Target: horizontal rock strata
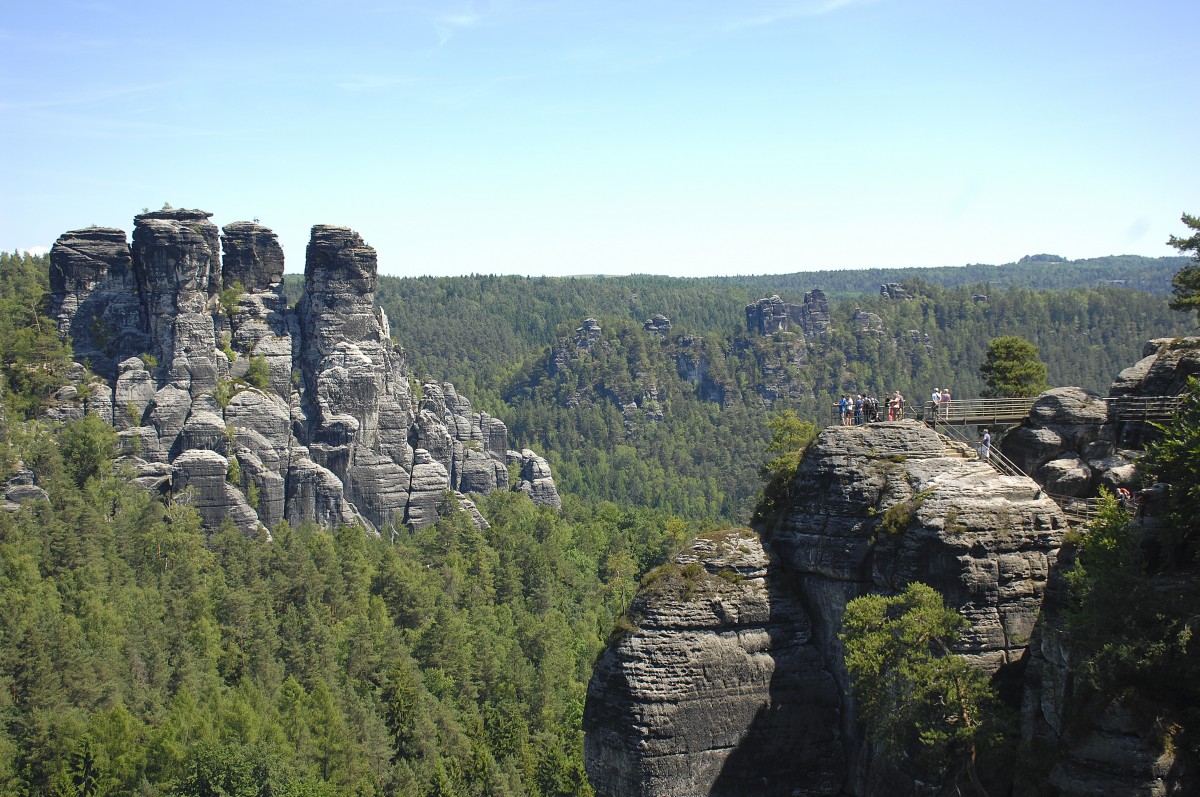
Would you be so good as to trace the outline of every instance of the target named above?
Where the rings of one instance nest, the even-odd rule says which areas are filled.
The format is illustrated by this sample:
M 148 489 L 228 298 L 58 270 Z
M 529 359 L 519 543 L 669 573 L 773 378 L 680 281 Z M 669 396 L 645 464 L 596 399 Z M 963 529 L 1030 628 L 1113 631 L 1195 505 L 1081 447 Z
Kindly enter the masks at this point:
M 51 314 L 79 357 L 100 379 L 77 404 L 113 424 L 140 483 L 152 488 L 188 493 L 210 529 L 229 519 L 248 533 L 279 522 L 360 523 L 378 529 L 402 525 L 417 527 L 435 522 L 443 508 L 458 503 L 478 517 L 474 504 L 443 500 L 444 494 L 509 489 L 507 430 L 499 420 L 478 412 L 449 385 L 428 384 L 419 393 L 382 310 L 375 305 L 377 255 L 353 229 L 315 225 L 306 255 L 304 294 L 295 308 L 289 308 L 283 289 L 284 256 L 274 232 L 253 222 L 236 222 L 219 230 L 204 210 L 166 209 L 136 216 L 131 245 L 121 229 L 91 228 L 61 235 L 50 253 Z M 558 507 L 558 496 L 544 458 L 522 452 L 520 489 L 538 502 Z
M 792 484 L 786 509 L 765 532 L 765 547 L 747 532 L 728 533 L 721 544 L 702 539 L 677 561 L 671 579 L 645 584 L 630 612 L 637 629 L 607 649 L 595 668 L 584 719 L 586 766 L 598 795 L 918 794 L 923 792 L 914 778 L 875 755 L 855 717 L 838 635 L 846 602 L 868 593 L 894 594 L 915 580 L 932 585 L 970 622 L 957 651 L 1001 681 L 1020 678 L 1029 642 L 1035 634 L 1049 574 L 1067 525 L 1057 505 L 1031 479 L 1001 476 L 985 463 L 965 458 L 924 425 L 909 421 L 826 429 L 808 451 Z

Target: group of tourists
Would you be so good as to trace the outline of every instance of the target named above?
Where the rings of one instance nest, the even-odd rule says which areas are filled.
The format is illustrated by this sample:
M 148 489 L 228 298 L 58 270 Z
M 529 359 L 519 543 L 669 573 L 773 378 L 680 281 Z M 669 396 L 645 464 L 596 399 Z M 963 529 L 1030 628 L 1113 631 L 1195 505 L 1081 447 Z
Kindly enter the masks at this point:
M 950 389 L 944 387 L 940 388 L 935 388 L 930 396 L 935 416 L 940 410 L 948 413 L 952 398 Z
M 904 398 L 898 389 L 892 396 L 886 397 L 882 403 L 877 397 L 861 394 L 843 394 L 838 406 L 842 426 L 858 425 L 886 420 L 899 420 L 903 418 L 904 410 Z

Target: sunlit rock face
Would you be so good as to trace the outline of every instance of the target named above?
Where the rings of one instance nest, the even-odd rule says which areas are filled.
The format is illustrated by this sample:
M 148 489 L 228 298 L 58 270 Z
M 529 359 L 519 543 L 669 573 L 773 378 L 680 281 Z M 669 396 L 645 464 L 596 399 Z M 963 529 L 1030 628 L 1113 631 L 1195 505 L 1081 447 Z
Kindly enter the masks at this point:
M 1035 637 L 1050 571 L 1056 562 L 1067 523 L 1057 505 L 1031 480 L 1000 475 L 921 424 L 911 421 L 826 429 L 809 450 L 790 488 L 785 510 L 761 531 L 765 542 L 747 530 L 700 541 L 679 557 L 676 581 L 651 582 L 634 601 L 630 616 L 636 628 L 608 647 L 595 668 L 585 711 L 586 763 L 593 786 L 602 795 L 914 795 L 923 792 L 915 776 L 887 762 L 867 742 L 850 697 L 838 634 L 846 602 L 868 593 L 894 594 L 916 580 L 932 585 L 970 622 L 957 651 L 1004 683 L 1020 683 L 1030 640 Z
M 587 769 L 598 794 L 648 796 L 837 794 L 845 774 L 840 734 L 840 701 L 836 686 L 812 638 L 812 621 L 796 594 L 783 585 L 757 535 L 742 528 L 703 536 L 640 592 L 630 612 L 635 628 L 609 647 L 598 662 L 589 688 L 585 720 Z
M 376 253 L 353 229 L 315 225 L 306 253 L 304 294 L 295 308 L 289 307 L 283 290 L 284 256 L 274 232 L 254 222 L 234 222 L 219 231 L 206 211 L 169 208 L 136 216 L 131 246 L 120 229 L 92 228 L 65 233 L 51 250 L 51 315 L 85 364 L 108 382 L 89 396 L 83 406 L 113 424 L 140 483 L 195 503 L 209 529 L 227 520 L 251 534 L 280 522 L 361 523 L 373 529 L 430 524 L 455 503 L 484 523 L 473 503 L 461 497 L 447 503 L 446 494 L 508 488 L 507 430 L 500 420 L 473 411 L 450 384 L 426 384 L 418 400 L 403 355 L 373 294 L 378 280 Z M 523 490 L 539 503 L 558 507 L 558 495 L 545 460 L 531 452 L 520 458 Z

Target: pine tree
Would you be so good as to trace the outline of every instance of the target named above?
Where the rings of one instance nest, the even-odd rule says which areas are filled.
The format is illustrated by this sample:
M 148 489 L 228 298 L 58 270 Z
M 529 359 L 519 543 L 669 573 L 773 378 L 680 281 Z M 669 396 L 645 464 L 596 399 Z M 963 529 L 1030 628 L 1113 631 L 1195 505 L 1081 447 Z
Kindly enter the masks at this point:
M 1171 235 L 1167 243 L 1183 253 L 1192 253 L 1198 264 L 1186 266 L 1177 273 L 1172 280 L 1174 298 L 1170 304 L 1172 309 L 1184 311 L 1197 311 L 1197 317 L 1200 321 L 1200 218 L 1184 213 L 1181 218 L 1182 222 L 1194 232 L 1191 236 L 1184 238 Z

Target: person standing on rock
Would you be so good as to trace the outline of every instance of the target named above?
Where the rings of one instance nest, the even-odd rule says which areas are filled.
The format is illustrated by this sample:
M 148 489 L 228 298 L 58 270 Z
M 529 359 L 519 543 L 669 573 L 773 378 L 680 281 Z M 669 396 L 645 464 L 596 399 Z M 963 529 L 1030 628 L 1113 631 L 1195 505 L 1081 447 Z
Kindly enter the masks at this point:
M 897 420 L 902 411 L 903 401 L 903 397 L 899 390 L 896 390 L 893 396 L 889 401 L 888 406 L 889 421 Z
M 983 431 L 983 435 L 979 449 L 980 458 L 984 460 L 990 460 L 991 437 L 989 431 L 986 427 Z

